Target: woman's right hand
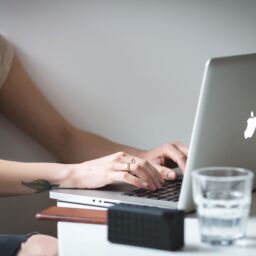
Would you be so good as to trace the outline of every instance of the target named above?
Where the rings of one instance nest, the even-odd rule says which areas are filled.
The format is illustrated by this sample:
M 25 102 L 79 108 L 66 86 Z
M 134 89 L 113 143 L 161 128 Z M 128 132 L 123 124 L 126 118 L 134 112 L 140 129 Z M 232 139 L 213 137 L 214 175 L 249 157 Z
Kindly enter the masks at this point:
M 71 169 L 68 175 L 65 180 L 60 186 L 61 187 L 85 188 L 92 189 L 103 187 L 109 184 L 117 182 L 123 182 L 128 183 L 137 187 L 146 189 L 151 190 L 155 190 L 160 188 L 164 182 L 164 180 L 161 176 L 158 170 L 151 164 L 147 161 L 143 159 L 129 155 L 123 152 L 119 152 L 108 156 L 78 164 L 70 165 Z

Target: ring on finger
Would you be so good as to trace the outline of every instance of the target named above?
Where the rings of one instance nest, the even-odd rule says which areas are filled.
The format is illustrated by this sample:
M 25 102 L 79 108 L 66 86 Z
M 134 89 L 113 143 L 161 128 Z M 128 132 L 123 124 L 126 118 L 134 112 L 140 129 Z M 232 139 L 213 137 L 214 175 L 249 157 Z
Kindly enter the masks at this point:
M 128 171 L 131 175 L 136 176 L 136 175 L 135 171 L 131 170 L 131 163 L 129 166 L 129 171 Z
M 129 163 L 125 163 L 126 165 L 126 166 L 125 170 L 129 173 L 134 176 L 136 176 L 136 175 L 131 169 L 131 163 L 127 162 Z
M 128 171 L 131 175 L 136 176 L 136 173 L 135 172 L 131 170 L 131 165 L 136 163 L 136 160 L 133 158 L 132 158 L 130 163 L 126 163 L 129 164 L 129 170 Z
M 130 167 L 131 163 L 125 163 L 126 165 L 125 171 L 126 170 L 129 172 L 131 172 L 131 168 Z

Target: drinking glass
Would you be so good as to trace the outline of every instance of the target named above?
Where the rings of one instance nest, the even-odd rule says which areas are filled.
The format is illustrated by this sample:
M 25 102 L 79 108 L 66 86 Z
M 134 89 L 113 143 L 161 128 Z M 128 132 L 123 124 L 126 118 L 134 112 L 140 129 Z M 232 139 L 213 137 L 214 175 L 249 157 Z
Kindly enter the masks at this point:
M 199 220 L 199 227 L 202 241 L 210 244 L 219 245 L 227 245 L 231 244 L 236 240 L 245 236 L 246 230 L 246 225 L 250 209 L 252 184 L 253 180 L 253 173 L 247 169 L 232 167 L 206 167 L 192 171 L 193 193 L 193 198 L 197 208 L 197 212 Z

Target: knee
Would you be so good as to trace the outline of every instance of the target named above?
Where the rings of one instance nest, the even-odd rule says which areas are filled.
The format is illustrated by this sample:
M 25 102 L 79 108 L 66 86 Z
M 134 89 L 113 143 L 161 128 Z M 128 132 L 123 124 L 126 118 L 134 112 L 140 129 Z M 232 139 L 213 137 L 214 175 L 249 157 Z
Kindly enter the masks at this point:
M 30 237 L 26 242 L 21 244 L 21 248 L 17 254 L 17 256 L 56 256 L 58 255 L 57 244 L 57 239 L 53 237 L 46 235 L 37 234 Z

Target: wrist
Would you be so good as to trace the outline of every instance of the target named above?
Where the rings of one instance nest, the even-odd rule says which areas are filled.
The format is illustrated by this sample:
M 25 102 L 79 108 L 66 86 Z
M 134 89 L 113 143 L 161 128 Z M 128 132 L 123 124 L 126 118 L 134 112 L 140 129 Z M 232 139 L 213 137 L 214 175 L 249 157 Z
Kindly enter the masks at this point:
M 74 179 L 74 175 L 75 165 L 77 164 L 61 164 L 61 168 L 56 174 L 54 183 L 57 184 L 59 184 L 59 188 L 71 188 L 75 187 Z

